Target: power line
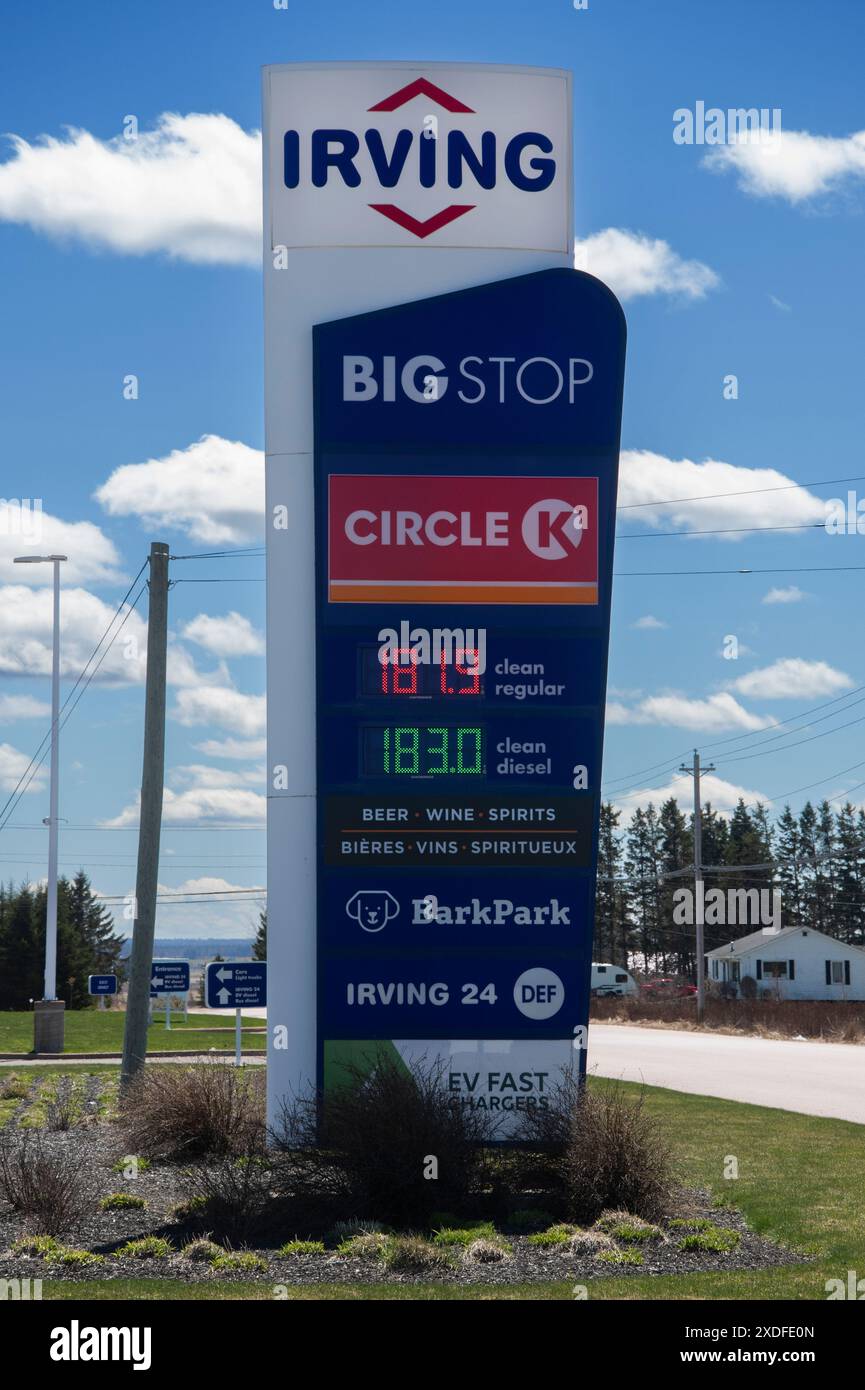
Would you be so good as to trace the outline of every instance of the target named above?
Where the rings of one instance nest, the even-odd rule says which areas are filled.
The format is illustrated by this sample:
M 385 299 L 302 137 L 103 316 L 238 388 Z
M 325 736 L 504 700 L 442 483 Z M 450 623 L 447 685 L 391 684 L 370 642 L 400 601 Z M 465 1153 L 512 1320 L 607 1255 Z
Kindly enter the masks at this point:
M 60 712 L 62 717 L 72 701 L 71 706 L 60 724 L 60 728 L 64 727 L 84 692 L 91 683 L 119 633 L 134 610 L 144 591 L 144 585 L 124 615 L 123 619 L 89 676 L 87 672 L 132 592 L 147 564 L 146 559 L 120 602 L 111 619 L 62 705 Z M 0 832 L 6 827 L 20 800 L 32 781 L 47 754 L 51 733 L 50 727 L 0 811 Z
M 844 483 L 865 481 L 865 475 L 859 475 L 855 477 L 813 481 L 804 483 L 794 483 L 769 487 L 699 495 L 683 498 L 665 499 L 658 501 L 651 500 L 638 503 L 620 505 L 616 510 L 628 510 L 649 507 L 666 506 L 708 500 L 715 500 L 730 497 L 757 495 L 784 490 L 797 490 L 813 487 L 832 486 Z

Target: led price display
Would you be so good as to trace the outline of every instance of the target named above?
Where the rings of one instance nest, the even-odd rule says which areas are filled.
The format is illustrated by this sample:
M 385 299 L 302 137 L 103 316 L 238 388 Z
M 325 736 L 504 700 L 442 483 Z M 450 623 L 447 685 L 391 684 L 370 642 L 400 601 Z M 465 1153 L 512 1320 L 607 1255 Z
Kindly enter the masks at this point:
M 379 725 L 363 725 L 361 729 L 361 772 L 364 777 L 422 778 L 447 776 L 478 777 L 485 773 L 485 729 L 481 726 Z
M 450 657 L 443 651 L 435 663 L 419 661 L 416 648 L 398 648 L 382 656 L 379 645 L 362 644 L 359 649 L 360 661 L 360 693 L 362 698 L 393 697 L 414 698 L 471 697 L 484 695 L 484 681 L 478 665 L 478 650 L 469 648 L 457 648 Z

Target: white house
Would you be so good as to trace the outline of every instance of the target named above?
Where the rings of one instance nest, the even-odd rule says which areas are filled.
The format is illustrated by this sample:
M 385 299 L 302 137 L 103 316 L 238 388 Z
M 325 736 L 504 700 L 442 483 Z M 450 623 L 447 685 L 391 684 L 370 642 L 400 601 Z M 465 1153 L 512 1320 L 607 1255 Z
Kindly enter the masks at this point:
M 865 949 L 843 943 L 811 928 L 787 927 L 779 930 L 759 930 L 707 953 L 707 979 L 717 986 L 733 984 L 741 996 L 741 981 L 748 976 L 755 982 L 757 997 L 765 997 L 765 992 L 783 999 L 865 1001 Z

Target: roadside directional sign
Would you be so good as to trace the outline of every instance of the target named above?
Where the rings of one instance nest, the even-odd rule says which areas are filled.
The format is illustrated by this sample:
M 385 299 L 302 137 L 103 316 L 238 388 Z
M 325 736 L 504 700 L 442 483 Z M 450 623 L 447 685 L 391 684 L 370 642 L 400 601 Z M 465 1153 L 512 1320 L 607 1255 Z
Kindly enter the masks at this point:
M 208 1008 L 240 1008 L 265 1006 L 267 1001 L 267 962 L 212 962 L 205 967 L 205 1001 Z
M 96 996 L 116 995 L 117 991 L 117 976 L 113 974 L 97 974 L 88 976 L 88 994 Z
M 153 961 L 151 974 L 150 989 L 151 997 L 167 994 L 179 994 L 188 992 L 190 988 L 190 965 L 188 961 L 174 960 Z

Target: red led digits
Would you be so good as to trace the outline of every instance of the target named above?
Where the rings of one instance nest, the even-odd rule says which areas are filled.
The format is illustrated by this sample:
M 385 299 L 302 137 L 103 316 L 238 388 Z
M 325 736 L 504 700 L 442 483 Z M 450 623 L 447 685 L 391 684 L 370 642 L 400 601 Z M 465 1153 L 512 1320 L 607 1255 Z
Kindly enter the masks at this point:
M 381 671 L 382 693 L 407 696 L 418 694 L 418 674 L 416 653 L 410 648 L 396 648 L 394 654 L 396 659 L 392 662 L 382 663 Z M 400 660 L 404 653 L 409 657 L 408 665 Z
M 456 648 L 454 666 L 457 674 L 469 679 L 471 684 L 458 690 L 449 684 L 447 672 L 448 663 L 446 654 L 443 650 L 440 657 L 440 688 L 443 695 L 481 695 L 481 686 L 478 649 L 472 648 Z

